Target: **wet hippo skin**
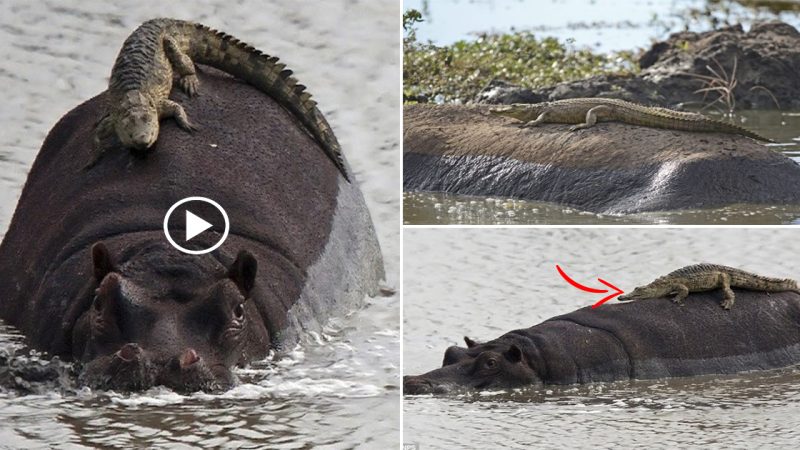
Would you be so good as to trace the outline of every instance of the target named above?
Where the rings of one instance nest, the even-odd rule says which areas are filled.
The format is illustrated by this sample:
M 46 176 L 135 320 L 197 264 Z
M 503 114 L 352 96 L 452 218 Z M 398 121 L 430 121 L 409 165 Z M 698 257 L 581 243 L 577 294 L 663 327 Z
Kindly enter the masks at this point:
M 788 292 L 768 294 L 736 289 L 737 304 L 729 311 L 719 307 L 720 292 L 690 294 L 682 307 L 665 298 L 636 301 L 625 304 L 606 304 L 596 310 L 588 307 L 550 319 L 530 328 L 512 331 L 496 339 L 482 343 L 468 342 L 468 347 L 451 347 L 445 353 L 442 367 L 422 375 L 404 377 L 404 394 L 444 393 L 465 389 L 507 388 L 527 386 L 560 385 L 635 379 L 651 379 L 712 374 L 731 374 L 739 372 L 785 367 L 800 363 L 800 295 Z
M 110 149 L 91 170 L 83 169 L 92 158 L 94 125 L 101 115 L 104 95 L 93 98 L 65 115 L 49 134 L 32 167 L 11 224 L 0 246 L 0 317 L 19 328 L 35 348 L 85 363 L 87 385 L 137 390 L 156 383 L 189 390 L 222 387 L 232 384 L 231 367 L 262 357 L 306 329 L 313 329 L 338 310 L 355 307 L 366 294 L 374 293 L 383 274 L 383 264 L 373 226 L 357 183 L 346 183 L 330 160 L 294 117 L 257 89 L 212 69 L 200 67 L 201 95 L 191 99 L 172 91 L 199 130 L 191 134 L 178 129 L 173 120 L 163 120 L 158 141 L 146 157 L 136 157 L 126 150 Z M 163 217 L 174 202 L 189 196 L 204 196 L 219 202 L 231 218 L 230 236 L 218 250 L 203 256 L 184 255 L 168 245 L 162 230 Z M 216 236 L 200 236 L 198 244 L 216 240 Z M 116 380 L 109 372 L 126 374 Z
M 404 107 L 404 191 L 436 191 L 469 195 L 492 196 L 558 203 L 598 213 L 628 213 L 717 207 L 738 203 L 769 204 L 800 204 L 800 164 L 759 142 L 742 136 L 718 133 L 685 132 L 629 125 L 615 122 L 599 123 L 592 128 L 575 132 L 568 131 L 570 125 L 545 124 L 532 128 L 520 128 L 517 121 L 488 115 L 489 105 L 470 106 L 456 105 L 410 105 Z

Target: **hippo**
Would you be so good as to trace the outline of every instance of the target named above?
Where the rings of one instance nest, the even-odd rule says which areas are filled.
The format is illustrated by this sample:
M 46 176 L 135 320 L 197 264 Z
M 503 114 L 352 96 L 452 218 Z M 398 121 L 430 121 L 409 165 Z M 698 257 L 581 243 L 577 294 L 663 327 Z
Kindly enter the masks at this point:
M 607 304 L 595 309 L 587 307 L 549 319 L 530 328 L 514 330 L 484 344 L 465 337 L 466 347 L 452 346 L 445 351 L 442 367 L 421 375 L 404 377 L 404 393 L 408 395 L 427 394 L 443 394 L 463 391 L 530 387 L 536 389 L 548 385 L 565 385 L 640 379 L 655 379 L 741 372 L 785 367 L 800 363 L 800 294 L 792 292 L 769 293 L 734 289 L 739 309 L 725 310 L 719 307 L 719 293 L 692 293 L 681 307 L 667 298 L 650 299 L 623 304 Z
M 100 94 L 67 113 L 50 131 L 32 167 L 9 228 L 0 246 L 0 318 L 20 329 L 32 347 L 77 364 L 80 383 L 92 388 L 131 391 L 162 385 L 177 391 L 211 391 L 229 388 L 237 382 L 233 369 L 291 346 L 310 330 L 319 330 L 329 317 L 360 306 L 365 296 L 377 294 L 384 275 L 383 261 L 374 228 L 358 183 L 346 181 L 315 140 L 292 115 L 259 90 L 211 68 L 200 66 L 200 78 L 205 94 L 189 98 L 173 90 L 199 128 L 191 133 L 178 129 L 173 120 L 163 120 L 159 138 L 148 154 L 138 157 L 121 148 L 109 149 L 92 168 L 94 126 L 102 115 L 107 93 Z M 208 197 L 223 206 L 230 220 L 230 232 L 222 246 L 203 255 L 185 254 L 168 243 L 162 228 L 165 215 L 173 203 L 190 196 Z M 213 228 L 183 246 L 206 248 L 218 240 L 223 231 Z
M 571 132 L 568 124 L 543 124 L 533 128 L 521 128 L 518 121 L 491 115 L 489 105 L 438 105 L 416 104 L 404 106 L 403 185 L 406 192 L 444 192 L 453 194 L 510 198 L 564 205 L 595 213 L 620 214 L 712 208 L 740 204 L 800 205 L 800 164 L 787 156 L 750 138 L 731 134 L 681 131 L 637 126 L 616 122 L 605 122 L 586 130 Z

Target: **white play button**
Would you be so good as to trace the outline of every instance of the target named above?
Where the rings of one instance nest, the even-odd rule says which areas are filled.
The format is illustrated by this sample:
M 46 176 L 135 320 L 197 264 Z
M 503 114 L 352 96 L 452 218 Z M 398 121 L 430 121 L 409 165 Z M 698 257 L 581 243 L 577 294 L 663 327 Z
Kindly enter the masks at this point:
M 163 229 L 166 237 L 170 244 L 180 251 L 188 254 L 197 255 L 208 253 L 220 247 L 227 237 L 230 230 L 230 223 L 226 212 L 216 201 L 203 197 L 187 197 L 177 202 L 171 206 L 164 218 Z M 178 244 L 172 235 L 181 236 L 181 229 L 185 237 L 182 241 L 183 245 Z
M 199 217 L 191 212 L 186 210 L 185 241 L 188 241 L 205 231 L 213 227 L 213 225 L 207 221 Z

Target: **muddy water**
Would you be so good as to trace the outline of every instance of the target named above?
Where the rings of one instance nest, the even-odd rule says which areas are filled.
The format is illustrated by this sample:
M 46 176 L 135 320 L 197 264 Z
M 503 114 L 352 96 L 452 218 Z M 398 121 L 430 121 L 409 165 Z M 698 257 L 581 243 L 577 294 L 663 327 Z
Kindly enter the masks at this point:
M 627 290 L 684 265 L 704 261 L 732 265 L 770 276 L 799 278 L 797 232 L 785 229 L 450 229 L 412 229 L 404 232 L 404 373 L 419 374 L 440 366 L 446 346 L 463 344 L 462 336 L 487 341 L 515 328 L 528 327 L 555 315 L 569 312 L 597 301 L 594 294 L 577 291 L 558 277 L 554 267 L 557 262 L 576 281 L 588 283 L 599 276 Z M 535 445 L 545 448 L 690 448 L 793 448 L 800 440 L 800 369 L 788 369 L 731 376 L 597 384 L 589 386 L 518 392 L 484 392 L 453 397 L 414 396 L 404 398 L 404 442 L 419 444 L 419 449 L 492 448 L 529 448 Z
M 438 192 L 405 192 L 403 202 L 404 212 L 403 219 L 405 224 L 417 225 L 430 224 L 444 225 L 449 224 L 484 224 L 507 225 L 530 224 L 672 224 L 767 225 L 800 224 L 800 205 L 732 205 L 720 208 L 620 215 L 609 215 L 597 214 L 551 203 L 526 201 L 515 199 L 470 196 Z M 736 122 L 766 137 L 775 140 L 776 144 L 766 144 L 771 148 L 800 163 L 800 111 L 743 111 L 737 113 Z
M 169 2 L 153 1 L 131 2 L 113 1 L 0 2 L 0 84 L 4 86 L 0 114 L 0 236 L 5 233 L 31 163 L 46 134 L 60 116 L 79 103 L 103 90 L 116 54 L 126 36 L 143 20 L 160 16 L 195 20 L 228 32 L 265 51 L 280 56 L 311 91 L 333 127 L 365 193 L 384 250 L 389 285 L 397 285 L 399 182 L 396 166 L 399 138 L 399 8 L 397 1 L 330 1 L 304 8 L 293 1 L 244 1 L 234 3 L 222 1 Z M 238 373 L 245 383 L 226 394 L 182 396 L 156 389 L 143 394 L 127 395 L 81 391 L 76 394 L 51 392 L 18 398 L 0 393 L 0 446 L 40 448 L 58 446 L 180 447 L 237 446 L 283 448 L 386 448 L 396 446 L 399 430 L 399 297 L 369 300 L 364 308 L 333 320 L 322 334 L 307 337 L 306 342 L 282 361 L 268 361 Z M 0 330 L 0 351 L 19 348 L 19 337 L 5 327 Z

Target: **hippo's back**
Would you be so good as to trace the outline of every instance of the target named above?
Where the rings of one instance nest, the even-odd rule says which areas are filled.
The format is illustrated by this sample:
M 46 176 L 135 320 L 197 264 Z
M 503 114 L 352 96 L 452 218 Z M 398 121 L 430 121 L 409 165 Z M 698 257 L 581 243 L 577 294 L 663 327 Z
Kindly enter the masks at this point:
M 682 307 L 665 298 L 636 301 L 624 304 L 607 304 L 597 309 L 585 308 L 552 318 L 525 331 L 542 345 L 552 371 L 572 375 L 576 369 L 589 381 L 628 378 L 643 379 L 710 374 L 720 374 L 783 367 L 800 363 L 800 295 L 792 292 L 766 293 L 735 289 L 737 303 L 728 311 L 720 307 L 721 292 L 693 293 Z M 609 354 L 618 360 L 612 377 L 600 372 L 609 370 Z M 582 381 L 574 379 L 550 380 L 556 383 Z

